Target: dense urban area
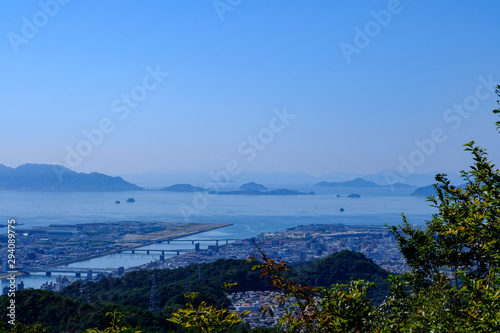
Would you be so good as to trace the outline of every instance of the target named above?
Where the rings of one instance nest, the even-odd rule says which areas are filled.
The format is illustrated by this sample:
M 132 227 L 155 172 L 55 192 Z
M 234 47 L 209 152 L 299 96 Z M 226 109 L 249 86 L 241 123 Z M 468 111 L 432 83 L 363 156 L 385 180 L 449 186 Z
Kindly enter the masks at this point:
M 391 232 L 380 226 L 360 226 L 338 224 L 334 225 L 320 224 L 302 226 L 271 233 L 260 233 L 255 238 L 238 241 L 220 246 L 214 245 L 209 245 L 208 249 L 195 251 L 161 261 L 152 262 L 141 267 L 147 269 L 160 269 L 185 267 L 192 264 L 212 262 L 218 259 L 245 259 L 254 254 L 258 257 L 258 247 L 271 258 L 291 262 L 305 261 L 322 258 L 340 250 L 350 250 L 362 253 L 386 270 L 396 273 L 403 273 L 407 267 Z M 235 312 L 252 311 L 243 318 L 252 326 L 271 327 L 276 326 L 279 319 L 285 311 L 284 306 L 275 310 L 272 316 L 262 317 L 261 311 L 263 306 L 272 304 L 277 292 L 269 291 L 248 291 L 229 294 L 232 305 L 230 309 Z

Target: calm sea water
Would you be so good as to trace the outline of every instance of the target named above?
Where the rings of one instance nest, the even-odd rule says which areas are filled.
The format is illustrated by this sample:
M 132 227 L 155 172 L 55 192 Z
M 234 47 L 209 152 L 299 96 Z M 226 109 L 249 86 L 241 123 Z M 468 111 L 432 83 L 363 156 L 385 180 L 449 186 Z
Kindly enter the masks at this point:
M 63 224 L 70 224 L 113 221 L 147 221 L 231 223 L 231 226 L 187 237 L 191 239 L 249 238 L 261 232 L 269 232 L 306 224 L 336 223 L 366 225 L 401 224 L 401 212 L 405 213 L 413 224 L 421 224 L 428 220 L 435 211 L 424 198 L 409 196 L 413 189 L 397 189 L 393 191 L 387 188 L 366 189 L 352 188 L 322 188 L 289 185 L 287 188 L 308 192 L 315 191 L 317 195 L 291 196 L 261 196 L 211 195 L 203 198 L 192 193 L 180 193 L 151 191 L 129 192 L 62 192 L 0 191 L 0 211 L 3 225 L 13 216 L 23 228 Z M 158 259 L 159 255 L 133 254 L 124 254 L 113 255 L 73 264 L 70 266 L 86 268 L 102 268 L 131 267 Z M 26 286 L 38 288 L 44 281 L 55 281 L 56 276 L 48 277 L 42 275 L 22 278 Z M 193 247 L 190 243 L 169 245 L 174 248 Z M 344 197 L 353 193 L 361 194 L 361 198 L 356 199 Z M 128 197 L 134 197 L 136 203 L 125 203 Z M 182 214 L 182 209 L 197 213 L 189 215 Z M 6 228 L 0 228 L 0 233 L 5 233 Z M 115 200 L 120 200 L 122 204 L 115 204 Z M 202 242 L 202 247 L 209 245 Z

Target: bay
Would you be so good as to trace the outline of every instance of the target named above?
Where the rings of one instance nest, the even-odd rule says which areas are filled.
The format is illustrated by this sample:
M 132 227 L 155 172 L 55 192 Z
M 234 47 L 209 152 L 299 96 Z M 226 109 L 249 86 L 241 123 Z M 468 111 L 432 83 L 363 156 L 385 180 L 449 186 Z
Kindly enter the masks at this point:
M 320 188 L 309 186 L 288 184 L 286 188 L 307 192 L 314 191 L 317 195 L 267 196 L 227 195 L 215 195 L 153 191 L 123 192 L 45 192 L 23 191 L 0 191 L 0 211 L 5 224 L 9 218 L 15 218 L 23 229 L 42 226 L 115 221 L 153 221 L 176 222 L 231 223 L 231 226 L 186 237 L 190 239 L 239 239 L 252 237 L 261 232 L 271 232 L 301 225 L 311 224 L 392 225 L 401 223 L 400 213 L 404 212 L 412 223 L 421 224 L 430 218 L 435 211 L 424 198 L 408 195 L 415 189 L 409 188 Z M 86 268 L 104 268 L 131 267 L 159 259 L 159 254 L 132 253 L 120 253 L 71 264 L 70 267 Z M 55 281 L 56 275 L 47 278 L 43 273 L 22 278 L 26 287 L 39 288 L 41 283 Z M 158 248 L 191 248 L 195 246 L 190 243 L 154 244 Z M 349 198 L 345 196 L 354 193 L 360 194 L 361 198 Z M 211 242 L 201 242 L 201 248 L 207 247 Z M 135 199 L 134 203 L 125 202 L 130 197 Z M 1 228 L 0 233 L 6 233 L 5 228 Z M 8 283 L 2 280 L 2 287 Z M 121 203 L 115 204 L 118 199 Z

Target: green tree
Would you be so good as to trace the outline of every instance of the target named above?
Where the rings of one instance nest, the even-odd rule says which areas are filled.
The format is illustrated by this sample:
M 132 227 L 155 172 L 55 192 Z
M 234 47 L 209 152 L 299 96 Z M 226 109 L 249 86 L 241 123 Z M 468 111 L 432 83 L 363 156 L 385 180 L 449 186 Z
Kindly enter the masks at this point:
M 443 173 L 436 176 L 438 183 L 434 185 L 438 196 L 432 196 L 428 199 L 439 210 L 427 224 L 425 229 L 412 228 L 403 214 L 404 225 L 390 228 L 395 235 L 403 255 L 408 264 L 419 277 L 429 278 L 444 269 L 451 271 L 455 281 L 455 286 L 458 287 L 459 275 L 465 273 L 468 277 L 487 278 L 491 269 L 499 267 L 500 261 L 500 179 L 499 170 L 488 160 L 486 150 L 479 147 L 473 141 L 465 145 L 467 151 L 472 152 L 474 163 L 470 171 L 461 171 L 461 175 L 465 182 L 464 186 L 453 186 Z
M 411 269 L 411 273 L 392 278 L 391 295 L 378 310 L 377 326 L 380 331 L 433 331 L 490 332 L 497 331 L 500 326 L 500 172 L 488 158 L 487 152 L 472 141 L 464 145 L 466 151 L 472 154 L 473 164 L 469 171 L 460 171 L 465 184 L 457 187 L 451 184 L 445 174 L 436 175 L 436 195 L 427 198 L 438 211 L 427 224 L 425 228 L 413 228 L 403 214 L 403 226 L 389 227 L 395 235 L 402 253 Z M 500 121 L 496 121 L 496 127 L 500 132 Z M 494 113 L 499 115 L 500 109 L 495 109 Z M 500 85 L 496 91 L 500 97 Z
M 121 313 L 115 310 L 115 311 L 106 313 L 107 328 L 101 331 L 96 328 L 86 330 L 86 333 L 140 333 L 143 331 L 135 327 L 135 329 L 125 325 L 123 325 L 120 323 L 123 317 Z
M 39 323 L 31 325 L 27 324 L 23 324 L 19 322 L 17 322 L 15 326 L 14 325 L 10 331 L 12 333 L 45 333 L 47 332 L 46 328 L 45 328 Z
M 374 283 L 358 279 L 345 284 L 335 284 L 330 287 L 319 287 L 303 286 L 291 279 L 292 269 L 287 262 L 270 258 L 259 248 L 261 262 L 257 264 L 252 268 L 262 270 L 261 277 L 269 276 L 271 285 L 281 291 L 281 295 L 276 296 L 275 303 L 265 306 L 262 312 L 264 316 L 273 315 L 277 308 L 284 308 L 286 314 L 279 319 L 279 330 L 289 332 L 370 332 L 372 328 L 372 318 L 375 312 L 375 308 L 368 297 L 368 287 L 375 287 Z M 249 260 L 255 261 L 257 257 L 253 256 Z
M 280 319 L 280 329 L 289 332 L 498 332 L 500 327 L 500 172 L 488 159 L 487 152 L 472 141 L 463 146 L 473 155 L 473 164 L 470 171 L 461 171 L 465 183 L 462 187 L 453 186 L 444 174 L 437 175 L 436 194 L 428 199 L 438 210 L 424 228 L 413 228 L 403 214 L 403 226 L 388 227 L 394 233 L 411 272 L 398 276 L 389 276 L 391 293 L 379 307 L 375 308 L 366 297 L 368 287 L 373 286 L 361 280 L 354 280 L 349 284 L 334 285 L 329 288 L 314 288 L 299 285 L 290 279 L 291 270 L 285 262 L 271 259 L 261 252 L 262 263 L 254 267 L 263 270 L 262 276 L 269 276 L 273 285 L 284 293 L 277 298 L 278 306 L 286 307 L 286 315 Z M 272 312 L 273 306 L 264 309 L 265 313 Z M 495 124 L 500 132 L 500 120 Z M 500 85 L 496 91 L 500 97 Z M 493 113 L 500 114 L 499 108 Z
M 189 300 L 184 309 L 182 307 L 172 314 L 172 317 L 167 319 L 169 321 L 177 324 L 189 330 L 196 332 L 208 333 L 213 332 L 222 332 L 242 322 L 244 316 L 251 311 L 245 311 L 239 314 L 230 312 L 228 308 L 223 308 L 224 300 L 220 308 L 218 308 L 212 305 L 207 305 L 205 301 L 203 301 L 196 307 L 192 304 L 198 293 L 189 292 L 184 295 Z M 227 283 L 223 285 L 226 291 L 236 284 Z

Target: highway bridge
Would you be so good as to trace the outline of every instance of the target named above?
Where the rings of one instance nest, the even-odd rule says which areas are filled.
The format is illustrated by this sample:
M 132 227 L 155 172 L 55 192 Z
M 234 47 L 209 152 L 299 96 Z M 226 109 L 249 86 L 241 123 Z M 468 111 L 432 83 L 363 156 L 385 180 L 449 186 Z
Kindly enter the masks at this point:
M 162 241 L 165 242 L 168 244 L 170 244 L 170 242 L 191 242 L 194 246 L 195 242 L 215 242 L 217 246 L 219 243 L 220 242 L 224 242 L 225 240 L 225 244 L 228 244 L 230 240 L 231 241 L 237 241 L 242 239 L 174 239 L 170 240 Z
M 32 267 L 30 270 L 34 273 L 41 272 L 45 272 L 46 276 L 51 276 L 52 273 L 59 274 L 75 274 L 76 278 L 85 275 L 89 278 L 91 278 L 93 274 L 104 273 L 118 273 L 119 268 L 103 268 L 105 269 L 93 268 L 65 267 L 64 268 L 58 267 Z M 117 251 L 117 253 L 128 253 L 135 254 L 144 253 L 148 254 L 157 253 L 161 254 L 159 259 L 163 261 L 165 253 L 174 253 L 177 255 L 195 250 L 195 248 L 185 249 L 151 249 L 135 248 L 133 249 L 129 249 Z M 225 242 L 227 244 L 231 241 L 236 241 L 240 239 L 174 239 L 172 240 L 162 241 L 168 244 L 171 242 L 190 242 L 194 245 L 200 242 L 215 242 L 215 245 L 219 245 L 219 242 Z
M 120 250 L 116 252 L 119 253 L 130 253 L 134 254 L 137 253 L 144 252 L 148 254 L 155 252 L 160 253 L 164 256 L 165 252 L 175 253 L 178 255 L 181 253 L 189 252 L 195 250 L 193 249 L 144 249 L 136 248 L 134 249 Z
M 104 268 L 106 269 L 93 268 L 68 267 L 61 268 L 59 267 L 50 268 L 36 267 L 31 269 L 31 273 L 45 272 L 45 276 L 50 276 L 54 273 L 55 274 L 75 274 L 76 277 L 80 277 L 84 275 L 91 278 L 93 274 L 106 273 L 117 273 L 119 268 Z

